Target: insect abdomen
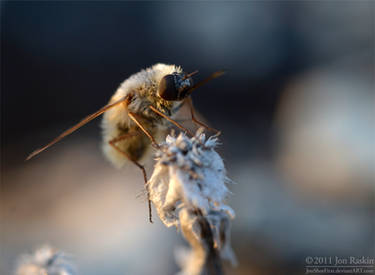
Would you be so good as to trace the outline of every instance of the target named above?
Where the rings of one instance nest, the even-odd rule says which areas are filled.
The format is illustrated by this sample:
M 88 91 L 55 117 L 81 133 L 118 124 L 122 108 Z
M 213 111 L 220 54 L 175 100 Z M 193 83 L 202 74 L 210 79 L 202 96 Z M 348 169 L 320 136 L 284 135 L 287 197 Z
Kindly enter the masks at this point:
M 142 159 L 145 155 L 151 143 L 147 136 L 135 126 L 130 128 L 118 127 L 116 129 L 112 129 L 112 133 L 104 133 L 103 138 L 103 151 L 108 160 L 112 163 L 119 168 L 123 166 L 128 160 L 127 155 L 131 160 L 138 161 Z M 125 135 L 128 136 L 124 139 L 118 140 L 118 138 Z M 110 144 L 111 141 L 116 141 L 111 143 L 114 145 Z M 117 149 L 113 147 L 116 145 Z

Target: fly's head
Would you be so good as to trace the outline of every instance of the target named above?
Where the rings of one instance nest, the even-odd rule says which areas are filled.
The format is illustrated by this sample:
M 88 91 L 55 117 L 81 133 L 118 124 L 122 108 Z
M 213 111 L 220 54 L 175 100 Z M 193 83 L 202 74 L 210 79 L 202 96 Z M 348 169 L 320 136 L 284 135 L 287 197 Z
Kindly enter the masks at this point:
M 158 96 L 167 101 L 180 101 L 184 99 L 190 95 L 190 91 L 193 86 L 193 81 L 191 77 L 195 72 L 187 75 L 184 73 L 180 73 L 174 72 L 176 73 L 166 75 L 162 78 L 159 84 L 158 89 Z

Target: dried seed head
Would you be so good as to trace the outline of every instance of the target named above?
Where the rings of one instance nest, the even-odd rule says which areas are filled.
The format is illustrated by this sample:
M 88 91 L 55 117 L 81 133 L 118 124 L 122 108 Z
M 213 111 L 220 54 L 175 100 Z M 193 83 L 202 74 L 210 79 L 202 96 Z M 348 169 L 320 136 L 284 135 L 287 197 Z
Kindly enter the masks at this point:
M 234 217 L 234 211 L 228 206 L 223 204 L 229 192 L 225 184 L 226 180 L 226 173 L 223 161 L 219 155 L 214 149 L 217 143 L 217 138 L 206 138 L 200 129 L 193 138 L 189 138 L 184 134 L 181 133 L 178 137 L 168 136 L 165 143 L 160 145 L 160 149 L 157 153 L 157 160 L 153 174 L 150 179 L 148 185 L 151 199 L 156 207 L 160 217 L 167 226 L 178 225 L 177 213 L 172 213 L 179 209 L 182 203 L 185 207 L 200 209 L 205 216 L 212 210 L 226 212 L 229 216 Z M 167 216 L 172 219 L 166 219 Z
M 74 265 L 69 261 L 69 257 L 64 253 L 60 251 L 54 249 L 48 246 L 44 246 L 36 250 L 31 256 L 30 254 L 22 255 L 19 260 L 16 272 L 16 275 L 75 275 L 76 271 Z
M 226 259 L 235 264 L 236 260 L 230 245 L 230 219 L 234 218 L 235 212 L 225 202 L 226 197 L 230 193 L 225 184 L 230 181 L 226 176 L 226 172 L 223 161 L 215 149 L 218 140 L 214 137 L 206 139 L 202 129 L 199 129 L 194 137 L 190 138 L 181 133 L 178 137 L 168 136 L 165 143 L 161 145 L 156 155 L 157 159 L 153 173 L 148 183 L 150 198 L 156 208 L 160 218 L 167 227 L 174 226 L 180 229 L 185 238 L 191 245 L 192 249 L 181 262 L 182 274 L 202 274 L 207 265 L 207 259 L 216 259 L 220 267 L 220 259 Z M 213 257 L 207 255 L 214 253 Z

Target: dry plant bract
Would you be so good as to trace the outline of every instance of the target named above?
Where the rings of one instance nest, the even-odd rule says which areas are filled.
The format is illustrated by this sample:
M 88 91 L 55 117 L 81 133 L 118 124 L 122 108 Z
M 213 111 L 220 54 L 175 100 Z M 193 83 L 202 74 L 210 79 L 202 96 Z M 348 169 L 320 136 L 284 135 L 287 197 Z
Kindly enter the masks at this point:
M 174 226 L 180 229 L 192 248 L 186 253 L 180 251 L 177 255 L 177 260 L 182 268 L 181 274 L 187 275 L 210 274 L 222 274 L 221 258 L 229 260 L 232 264 L 236 264 L 235 256 L 230 245 L 230 220 L 234 218 L 234 211 L 225 202 L 229 192 L 226 183 L 231 182 L 226 176 L 223 160 L 215 150 L 217 143 L 217 137 L 206 138 L 201 127 L 194 137 L 190 138 L 181 133 L 177 138 L 172 135 L 167 136 L 166 142 L 162 144 L 156 154 L 157 158 L 153 173 L 148 183 L 150 198 L 157 210 L 159 216 L 167 227 Z

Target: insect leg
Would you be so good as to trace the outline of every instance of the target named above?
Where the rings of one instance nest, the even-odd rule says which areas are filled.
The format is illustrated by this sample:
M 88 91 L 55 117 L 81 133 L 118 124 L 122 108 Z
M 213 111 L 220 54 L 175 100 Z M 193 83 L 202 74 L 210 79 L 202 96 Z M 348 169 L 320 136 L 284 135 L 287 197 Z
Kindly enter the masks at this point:
M 146 171 L 143 165 L 132 159 L 126 152 L 122 150 L 117 146 L 116 147 L 116 143 L 122 140 L 138 135 L 138 133 L 134 132 L 136 133 L 127 133 L 113 139 L 108 142 L 113 148 L 124 156 L 129 160 L 135 164 L 138 168 L 140 168 L 143 174 L 146 189 L 147 193 L 148 204 L 149 212 L 149 219 L 150 223 L 153 223 L 152 218 L 152 212 L 150 196 L 149 191 L 147 185 L 147 178 Z
M 191 114 L 191 118 L 193 122 L 205 128 L 210 131 L 216 132 L 215 136 L 218 136 L 222 133 L 219 130 L 212 128 L 208 126 L 202 122 L 198 121 L 195 116 L 194 113 L 194 108 L 193 103 L 191 97 L 187 97 L 186 100 L 189 105 L 190 110 Z
M 195 135 L 191 133 L 191 132 L 176 121 L 170 118 L 161 112 L 157 110 L 157 109 L 150 105 L 149 108 L 153 111 L 161 116 L 167 120 L 172 123 L 179 128 L 184 131 L 188 133 L 189 135 L 193 136 Z
M 152 145 L 157 148 L 159 148 L 159 146 L 155 139 L 154 138 L 137 119 L 136 116 L 137 116 L 136 114 L 132 112 L 128 112 L 129 117 L 134 121 L 141 130 L 145 133 L 147 137 L 149 137 L 152 142 Z

